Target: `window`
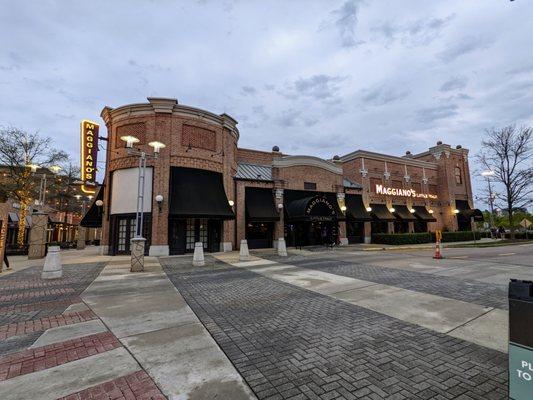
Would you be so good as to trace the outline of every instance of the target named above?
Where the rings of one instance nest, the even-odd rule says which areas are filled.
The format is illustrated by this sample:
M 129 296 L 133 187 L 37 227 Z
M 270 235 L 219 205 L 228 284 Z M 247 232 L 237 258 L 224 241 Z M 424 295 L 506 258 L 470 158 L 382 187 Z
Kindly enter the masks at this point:
M 458 185 L 461 185 L 462 183 L 462 177 L 461 170 L 459 167 L 455 167 L 454 172 L 455 179 L 455 183 Z
M 316 190 L 316 183 L 308 182 L 304 182 L 304 189 L 307 190 Z

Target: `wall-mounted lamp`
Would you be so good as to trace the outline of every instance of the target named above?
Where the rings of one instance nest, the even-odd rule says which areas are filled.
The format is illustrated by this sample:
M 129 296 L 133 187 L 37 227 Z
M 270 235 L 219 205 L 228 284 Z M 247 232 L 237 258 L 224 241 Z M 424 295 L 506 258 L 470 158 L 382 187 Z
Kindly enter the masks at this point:
M 411 211 L 409 212 L 414 214 L 415 213 L 415 209 L 411 208 L 409 211 Z
M 347 210 L 347 207 L 344 205 L 340 207 L 341 211 L 344 212 Z
M 283 209 L 283 204 L 281 203 L 280 202 L 277 206 L 277 207 L 279 210 Z
M 29 165 L 25 165 L 34 173 L 35 173 L 39 167 L 38 165 L 34 164 L 27 164 Z
M 49 171 L 50 170 L 55 174 L 56 174 L 62 169 L 61 167 L 57 165 L 52 165 L 54 166 L 49 167 Z
M 428 210 L 429 214 L 433 214 L 435 212 L 431 209 Z
M 458 214 L 460 211 L 458 209 L 454 209 L 453 212 L 453 213 Z
M 160 194 L 155 196 L 155 199 L 158 205 L 159 213 L 163 212 L 162 211 L 162 203 L 164 199 L 162 195 L 161 196 Z
M 392 207 L 388 210 L 392 213 L 395 212 L 395 208 L 393 207 Z
M 234 201 L 233 200 L 229 200 L 228 202 L 231 208 L 232 207 L 234 206 Z
M 366 206 L 366 211 L 369 212 L 373 211 L 372 210 L 372 207 L 368 206 L 367 208 Z
M 134 143 L 139 143 L 140 140 L 137 137 L 129 135 L 124 135 L 126 136 L 121 136 L 120 139 L 125 142 L 126 142 L 126 148 L 132 148 Z
M 100 200 L 96 200 L 95 204 L 97 205 L 95 206 L 102 207 L 103 205 L 103 201 L 99 199 Z

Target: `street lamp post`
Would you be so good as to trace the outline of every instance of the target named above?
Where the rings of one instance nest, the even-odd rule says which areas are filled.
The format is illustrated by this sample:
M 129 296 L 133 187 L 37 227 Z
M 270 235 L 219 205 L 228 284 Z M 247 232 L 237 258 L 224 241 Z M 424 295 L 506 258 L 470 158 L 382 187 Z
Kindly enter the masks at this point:
M 491 170 L 487 170 L 482 172 L 481 175 L 485 177 L 487 181 L 489 194 L 488 196 L 488 200 L 490 211 L 490 220 L 491 230 L 494 226 L 494 201 L 495 197 L 492 192 L 491 182 L 490 180 L 490 176 L 494 176 L 495 172 Z
M 142 237 L 143 229 L 144 205 L 145 172 L 146 170 L 146 162 L 147 158 L 158 158 L 162 148 L 167 147 L 163 143 L 156 141 L 149 142 L 148 145 L 153 148 L 153 154 L 149 154 L 144 151 L 132 148 L 134 144 L 139 143 L 139 139 L 134 136 L 128 135 L 120 137 L 125 142 L 128 155 L 139 156 L 139 165 L 137 199 L 136 221 L 135 230 L 135 235 L 131 242 L 131 272 L 140 272 L 144 270 L 144 250 L 146 239 Z

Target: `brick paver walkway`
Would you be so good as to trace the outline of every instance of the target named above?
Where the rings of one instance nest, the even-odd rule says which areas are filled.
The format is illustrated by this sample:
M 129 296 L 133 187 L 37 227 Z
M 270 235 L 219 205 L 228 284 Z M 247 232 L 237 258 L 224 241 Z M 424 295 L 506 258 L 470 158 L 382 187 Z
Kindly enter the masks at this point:
M 389 317 L 372 311 L 264 277 L 247 270 L 234 268 L 211 260 L 209 267 L 190 269 L 175 268 L 189 263 L 190 260 L 168 259 L 163 261 L 168 276 L 258 397 L 260 399 L 437 399 L 501 399 L 507 396 L 507 358 L 505 354 Z
M 436 275 L 428 273 L 409 271 L 400 269 L 360 264 L 355 262 L 324 258 L 316 259 L 309 259 L 299 258 L 289 262 L 290 264 L 302 267 L 387 285 L 400 287 L 404 289 L 426 293 L 454 299 L 489 307 L 508 309 L 507 287 L 503 285 L 485 283 L 477 281 Z M 283 263 L 288 261 L 273 257 L 266 257 Z

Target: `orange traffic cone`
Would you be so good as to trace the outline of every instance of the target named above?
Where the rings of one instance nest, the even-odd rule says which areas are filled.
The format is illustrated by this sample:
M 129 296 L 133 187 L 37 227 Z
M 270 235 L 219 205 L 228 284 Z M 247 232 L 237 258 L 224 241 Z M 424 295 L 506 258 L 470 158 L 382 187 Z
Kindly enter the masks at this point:
M 440 245 L 440 241 L 436 241 L 435 248 L 435 254 L 433 258 L 436 259 L 441 259 L 443 258 L 441 252 Z

